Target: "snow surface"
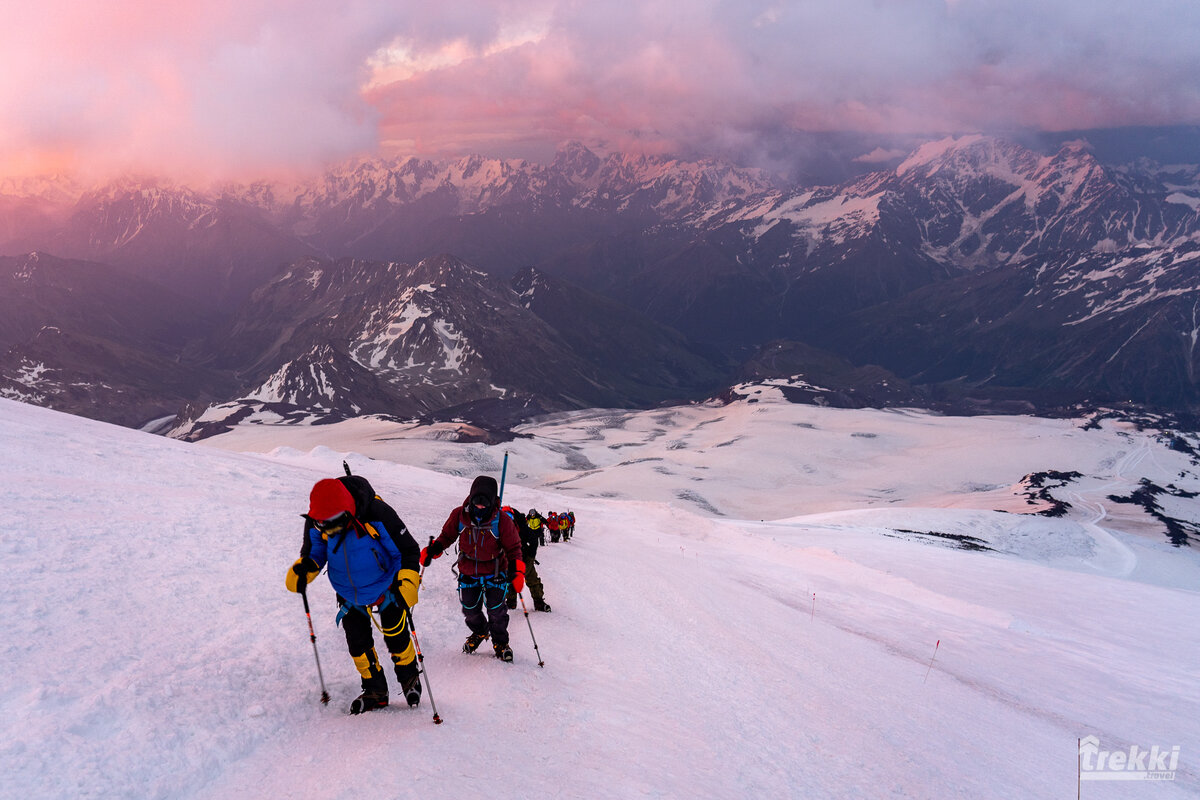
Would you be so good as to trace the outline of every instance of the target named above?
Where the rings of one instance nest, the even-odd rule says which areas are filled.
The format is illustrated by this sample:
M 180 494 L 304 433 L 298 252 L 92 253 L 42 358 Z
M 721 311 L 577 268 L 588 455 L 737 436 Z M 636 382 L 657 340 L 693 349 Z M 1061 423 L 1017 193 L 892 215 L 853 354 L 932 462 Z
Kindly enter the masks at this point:
M 946 137 L 940 140 L 925 143 L 899 165 L 895 171 L 897 176 L 903 177 L 907 172 L 930 164 L 957 150 L 964 150 L 988 140 L 980 134 L 971 134 L 959 137 Z
M 1183 797 L 1200 793 L 1196 615 L 1200 560 L 1190 548 L 1173 548 L 1105 498 L 1143 475 L 1184 486 L 1191 462 L 1148 434 L 1109 424 L 1097 431 L 1034 418 L 951 419 L 910 412 L 842 411 L 784 404 L 767 392 L 759 402 L 641 412 L 582 412 L 546 421 L 504 447 L 454 444 L 366 420 L 308 429 L 254 424 L 197 446 L 0 399 L 2 497 L 10 519 L 0 535 L 8 575 L 0 588 L 0 709 L 0 798 L 906 797 L 1026 798 L 1075 796 L 1078 739 L 1095 734 L 1105 749 L 1182 747 L 1175 782 L 1087 782 L 1084 798 Z M 323 576 L 309 592 L 330 707 L 323 706 L 301 602 L 282 583 L 300 545 L 300 514 L 313 481 L 339 473 L 343 457 L 394 506 L 420 540 L 432 535 L 479 471 L 498 476 L 505 448 L 511 453 L 505 499 L 520 507 L 577 512 L 577 536 L 538 553 L 552 613 L 530 615 L 545 667 L 539 668 L 523 616 L 513 617 L 514 664 L 459 652 L 465 633 L 447 557 L 428 569 L 415 617 L 432 689 L 419 708 L 346 715 L 359 683 L 333 619 L 333 594 Z M 1076 468 L 1086 476 L 1070 486 L 1073 513 L 1058 519 L 996 511 L 1031 464 L 1036 469 Z M 975 536 L 995 550 L 971 552 L 929 532 Z M 432 725 L 431 695 L 445 724 Z
M 1166 197 L 1166 202 L 1185 205 L 1189 206 L 1194 211 L 1200 211 L 1200 198 L 1181 192 L 1174 192 Z

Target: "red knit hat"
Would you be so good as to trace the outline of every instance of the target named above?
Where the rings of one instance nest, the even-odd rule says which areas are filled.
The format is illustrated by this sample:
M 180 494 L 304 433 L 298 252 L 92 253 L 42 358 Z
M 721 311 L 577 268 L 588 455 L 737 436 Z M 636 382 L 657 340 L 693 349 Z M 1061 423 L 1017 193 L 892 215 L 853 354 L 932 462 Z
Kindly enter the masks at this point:
M 310 506 L 307 516 L 318 521 L 328 520 L 344 512 L 348 512 L 353 515 L 356 510 L 354 499 L 346 487 L 340 480 L 331 478 L 318 481 L 314 486 L 310 494 Z

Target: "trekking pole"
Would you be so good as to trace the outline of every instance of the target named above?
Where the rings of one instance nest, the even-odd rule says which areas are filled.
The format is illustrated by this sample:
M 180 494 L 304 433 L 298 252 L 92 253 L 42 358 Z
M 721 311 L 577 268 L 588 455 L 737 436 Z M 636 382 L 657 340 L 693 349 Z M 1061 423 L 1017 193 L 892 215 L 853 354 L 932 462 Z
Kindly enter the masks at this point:
M 433 713 L 433 722 L 440 725 L 443 721 L 437 712 L 436 705 L 423 656 L 415 631 L 415 627 L 412 617 L 412 608 L 408 609 L 408 629 L 413 642 L 421 672 L 425 678 L 425 684 L 429 694 L 429 698 Z
M 532 626 L 530 620 L 530 616 L 525 604 L 523 593 L 518 592 L 518 598 L 520 599 L 521 607 L 530 631 L 532 641 L 539 660 L 538 662 L 538 666 L 544 668 L 544 661 L 543 661 L 534 635 L 532 630 Z
M 539 661 L 538 666 L 544 668 L 544 662 L 541 656 L 532 628 L 529 616 L 522 593 L 518 592 L 518 596 L 531 636 Z M 506 475 L 509 452 L 505 450 L 498 500 L 498 504 L 502 504 L 504 482 Z
M 300 592 L 302 598 L 310 632 L 310 639 L 312 643 L 321 687 L 321 703 L 326 705 L 330 702 L 330 698 L 325 686 L 317 649 L 315 631 L 313 625 L 305 586 Z
M 923 682 L 924 683 L 926 682 L 934 660 L 936 656 L 937 651 L 940 646 L 940 638 L 935 645 L 935 650 L 928 667 Z
M 423 655 L 415 631 L 411 607 L 408 611 L 408 628 L 416 650 L 418 663 L 421 671 L 425 678 L 426 685 L 429 690 L 430 703 L 433 711 L 433 720 L 435 724 L 441 724 L 442 720 L 436 709 L 436 704 L 428 676 L 427 668 L 424 662 Z M 418 585 L 422 581 L 426 563 L 421 563 L 419 572 Z M 430 535 L 429 546 L 433 543 L 434 537 Z

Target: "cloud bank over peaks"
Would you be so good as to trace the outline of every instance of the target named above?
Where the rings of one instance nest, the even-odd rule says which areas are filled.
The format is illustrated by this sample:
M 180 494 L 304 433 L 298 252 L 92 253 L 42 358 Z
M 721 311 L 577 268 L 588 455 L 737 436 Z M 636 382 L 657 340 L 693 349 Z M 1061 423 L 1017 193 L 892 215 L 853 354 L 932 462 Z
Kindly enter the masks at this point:
M 602 149 L 693 155 L 730 154 L 769 161 L 793 132 L 854 131 L 884 135 L 1026 128 L 1052 130 L 1200 123 L 1200 4 L 1161 0 L 1132 4 L 1110 0 L 815 0 L 801 3 L 778 0 L 614 0 L 600 4 L 556 0 L 469 0 L 439 4 L 354 0 L 332 5 L 314 0 L 222 0 L 198 5 L 171 0 L 114 0 L 106 5 L 50 0 L 0 10 L 0 172 L 57 164 L 219 172 L 308 167 L 358 154 L 456 156 L 474 152 L 496 156 L 547 157 L 563 141 L 578 140 Z

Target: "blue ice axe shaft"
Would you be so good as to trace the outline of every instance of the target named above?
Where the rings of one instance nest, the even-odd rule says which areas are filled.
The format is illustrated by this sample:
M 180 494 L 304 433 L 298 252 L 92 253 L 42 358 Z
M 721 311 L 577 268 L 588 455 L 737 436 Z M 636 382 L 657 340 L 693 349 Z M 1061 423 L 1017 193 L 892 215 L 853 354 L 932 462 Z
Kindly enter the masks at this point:
M 498 501 L 499 505 L 503 505 L 502 501 L 505 483 L 507 469 L 508 455 L 508 451 L 505 451 L 504 455 L 501 480 L 500 481 L 499 494 Z

